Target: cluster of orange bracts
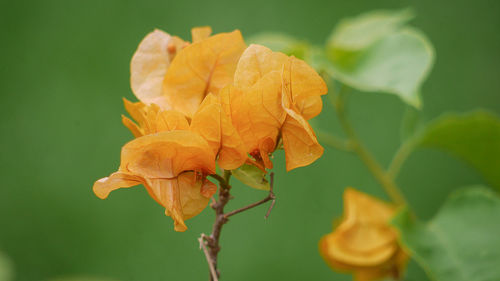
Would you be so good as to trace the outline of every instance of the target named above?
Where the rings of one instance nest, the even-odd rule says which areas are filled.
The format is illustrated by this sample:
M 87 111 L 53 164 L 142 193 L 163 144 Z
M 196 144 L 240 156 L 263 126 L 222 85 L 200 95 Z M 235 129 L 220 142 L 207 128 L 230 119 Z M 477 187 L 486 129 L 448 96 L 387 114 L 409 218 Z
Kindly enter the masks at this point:
M 344 212 L 342 220 L 336 224 L 334 231 L 324 236 L 319 243 L 319 251 L 326 262 L 334 269 L 340 271 L 352 272 L 356 281 L 370 281 L 390 277 L 400 281 L 408 259 L 407 255 L 398 242 L 398 233 L 390 224 L 391 219 L 397 211 L 395 206 L 381 201 L 373 197 L 348 187 L 344 193 Z
M 205 177 L 216 172 L 216 162 L 221 169 L 232 170 L 246 164 L 254 165 L 263 170 L 273 168 L 270 156 L 282 143 L 285 153 L 287 170 L 308 165 L 320 157 L 323 152 L 308 121 L 320 113 L 322 108 L 321 96 L 327 93 L 326 84 L 316 72 L 302 60 L 269 49 L 259 45 L 251 45 L 247 47 L 239 31 L 212 35 L 209 27 L 192 28 L 192 43 L 188 42 L 159 30 L 155 30 L 143 39 L 131 61 L 131 87 L 139 102 L 133 103 L 125 100 L 126 109 L 135 122 L 124 116 L 123 121 L 136 138 L 122 147 L 120 167 L 117 172 L 97 181 L 93 187 L 95 194 L 102 199 L 106 198 L 112 190 L 143 184 L 151 196 L 166 209 L 165 214 L 173 218 L 176 231 L 183 231 L 187 229 L 184 221 L 198 214 L 206 207 L 210 197 L 216 192 L 216 186 Z

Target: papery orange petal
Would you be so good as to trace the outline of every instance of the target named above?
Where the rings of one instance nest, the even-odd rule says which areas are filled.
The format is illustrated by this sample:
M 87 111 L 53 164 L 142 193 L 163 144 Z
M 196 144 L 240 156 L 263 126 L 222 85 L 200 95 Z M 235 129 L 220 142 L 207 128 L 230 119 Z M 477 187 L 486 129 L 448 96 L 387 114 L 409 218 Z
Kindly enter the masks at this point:
M 184 231 L 188 229 L 184 221 L 199 214 L 208 204 L 210 198 L 215 192 L 217 187 L 211 182 L 199 178 L 192 172 L 186 172 L 181 174 L 177 177 L 172 179 L 146 179 L 146 187 L 150 195 L 161 205 L 165 208 L 165 214 L 174 220 L 174 227 L 175 231 Z
M 247 160 L 246 149 L 241 138 L 234 127 L 229 116 L 225 112 L 221 103 L 220 99 L 209 93 L 205 98 L 200 107 L 193 117 L 191 124 L 191 130 L 196 132 L 206 139 L 216 154 L 218 153 L 218 163 L 221 168 L 229 170 L 235 169 L 242 165 Z
M 314 70 L 302 61 L 291 57 L 287 63 L 283 65 L 282 76 L 282 105 L 287 115 L 281 131 L 286 158 L 286 167 L 288 171 L 298 167 L 309 165 L 323 155 L 324 148 L 317 141 L 316 135 L 298 106 L 302 106 L 309 117 L 313 117 L 321 112 L 322 103 L 320 98 L 318 104 L 309 106 L 308 102 L 314 101 L 314 97 L 320 97 L 324 88 L 320 86 L 324 84 L 323 80 L 318 76 Z M 303 102 L 298 105 L 296 99 L 300 99 Z
M 185 116 L 179 112 L 175 111 L 168 110 L 166 111 L 160 111 L 157 116 L 157 132 L 167 131 L 180 130 L 189 130 L 189 124 Z
M 156 134 L 144 136 L 133 140 L 128 143 L 122 148 L 121 157 L 121 163 L 120 167 L 124 170 L 144 178 L 175 178 L 180 172 L 193 170 L 209 174 L 215 173 L 215 156 L 206 141 L 202 137 L 195 133 L 190 131 L 177 131 L 160 132 Z
M 199 42 L 209 37 L 212 32 L 212 31 L 211 27 L 207 26 L 203 26 L 205 27 L 198 27 L 192 28 L 191 33 L 192 38 L 192 42 L 195 43 Z
M 268 151 L 265 153 L 270 153 L 274 150 L 279 132 L 286 115 L 281 104 L 281 84 L 280 75 L 277 71 L 267 74 L 260 79 L 252 86 L 245 90 L 231 92 L 231 114 L 233 123 L 244 143 L 249 153 L 252 154 L 256 151 L 260 152 L 260 148 L 265 147 Z
M 237 30 L 232 32 L 218 34 L 196 43 L 190 45 L 180 51 L 172 62 L 165 76 L 163 92 L 164 96 L 167 100 L 169 108 L 179 111 L 189 117 L 192 117 L 204 98 L 209 93 L 217 94 L 221 88 L 232 82 L 236 65 L 241 54 L 246 47 L 240 32 Z
M 325 236 L 323 242 L 327 246 L 323 249 L 327 252 L 325 253 L 330 259 L 352 266 L 367 267 L 380 265 L 388 260 L 393 256 L 397 249 L 396 243 L 391 243 L 391 244 L 374 251 L 356 251 L 350 247 L 349 243 L 354 243 L 346 233 L 344 238 L 342 233 L 335 232 Z M 357 235 L 361 238 L 367 236 Z
M 299 113 L 307 120 L 308 120 L 318 115 L 322 109 L 322 101 L 320 96 L 326 94 L 328 90 L 326 84 L 319 74 L 311 67 L 303 61 L 292 56 L 289 63 L 290 71 L 290 80 L 291 98 Z
M 390 204 L 352 188 L 347 188 L 344 192 L 344 211 L 346 219 L 352 218 L 363 223 L 386 224 L 392 217 L 396 211 L 396 207 Z
M 134 123 L 133 121 L 126 117 L 122 116 L 122 121 L 125 126 L 131 130 L 135 137 L 144 136 L 142 135 L 152 134 L 164 131 L 181 130 L 185 130 L 189 129 L 189 123 L 185 116 L 179 112 L 171 110 L 162 110 L 158 105 L 154 104 L 146 105 L 141 102 L 132 103 L 124 98 L 124 104 L 126 109 L 129 113 L 139 124 Z
M 133 56 L 130 67 L 131 69 L 131 89 L 139 100 L 147 104 L 155 102 L 162 96 L 163 81 L 170 64 L 171 56 L 168 51 L 168 46 L 172 41 L 172 36 L 160 30 L 157 29 L 150 33 L 142 40 Z
M 210 199 L 217 189 L 216 185 L 207 180 L 203 180 L 195 177 L 194 173 L 182 173 L 178 178 L 179 185 L 180 189 L 180 196 L 184 218 L 185 220 L 193 217 L 199 214 L 203 209 L 207 207 Z
M 130 119 L 123 115 L 122 116 L 122 123 L 130 130 L 134 137 L 136 137 L 136 138 L 144 135 L 144 133 L 140 127 L 134 122 Z
M 394 206 L 351 188 L 347 188 L 344 193 L 344 216 L 342 221 L 333 232 L 324 236 L 320 242 L 320 252 L 327 263 L 334 269 L 352 272 L 355 280 L 364 281 L 377 280 L 386 277 L 398 278 L 406 265 L 407 257 L 398 242 L 397 233 L 389 224 L 391 218 L 396 211 Z
M 284 53 L 274 52 L 268 48 L 256 44 L 252 44 L 242 54 L 237 67 L 234 77 L 234 86 L 244 90 L 252 86 L 259 81 L 262 77 L 271 72 L 281 72 L 283 64 L 289 59 Z
M 290 111 L 285 121 L 281 130 L 281 135 L 285 152 L 286 162 L 286 169 L 289 171 L 298 167 L 307 166 L 319 158 L 320 158 L 324 151 L 323 147 L 318 142 L 316 136 L 308 123 L 301 115 L 297 114 L 293 111 Z
M 147 184 L 151 194 L 153 194 L 156 199 L 161 205 L 165 207 L 165 214 L 171 217 L 174 221 L 174 230 L 182 232 L 188 229 L 184 222 L 184 216 L 182 208 L 181 198 L 181 194 L 178 177 L 171 179 L 147 179 Z
M 197 133 L 203 137 L 208 143 L 212 149 L 215 155 L 217 154 L 220 148 L 221 142 L 221 107 L 218 103 L 217 99 L 213 94 L 208 94 L 194 115 L 191 121 L 190 128 L 192 131 Z
M 96 181 L 93 186 L 93 191 L 99 199 L 104 199 L 108 197 L 109 193 L 114 190 L 121 188 L 126 188 L 141 184 L 143 180 L 139 177 L 129 174 L 118 171 L 118 172 L 113 173 L 108 177 L 103 178 Z

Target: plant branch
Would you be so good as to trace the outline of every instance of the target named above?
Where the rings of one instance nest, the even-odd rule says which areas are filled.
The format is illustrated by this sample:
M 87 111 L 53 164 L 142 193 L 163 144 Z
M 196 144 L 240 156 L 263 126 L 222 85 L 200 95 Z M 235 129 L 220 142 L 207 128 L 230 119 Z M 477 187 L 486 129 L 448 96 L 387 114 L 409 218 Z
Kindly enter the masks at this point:
M 316 130 L 316 133 L 321 142 L 324 143 L 329 146 L 337 149 L 340 150 L 348 151 L 352 151 L 352 146 L 349 140 L 345 140 L 338 137 L 334 135 L 321 130 Z
M 334 104 L 339 121 L 342 127 L 349 139 L 353 151 L 357 154 L 367 167 L 389 196 L 393 202 L 399 205 L 408 205 L 407 201 L 389 173 L 383 169 L 371 153 L 367 150 L 358 137 L 346 116 L 345 111 L 345 93 L 341 89 L 336 99 L 335 98 Z
M 403 143 L 395 154 L 391 162 L 387 171 L 388 175 L 393 179 L 397 179 L 396 178 L 399 173 L 401 168 L 408 157 L 412 152 L 415 147 L 415 140 L 413 139 L 409 139 Z
M 214 209 L 216 214 L 215 221 L 213 225 L 212 232 L 209 236 L 202 234 L 198 240 L 200 241 L 200 247 L 203 248 L 210 270 L 210 281 L 217 281 L 220 276 L 220 272 L 217 268 L 218 254 L 220 250 L 220 246 L 219 242 L 222 229 L 224 225 L 228 222 L 228 218 L 236 214 L 247 210 L 262 204 L 268 201 L 273 200 L 265 216 L 267 218 L 275 203 L 276 198 L 273 191 L 274 179 L 274 174 L 270 173 L 270 190 L 267 197 L 257 202 L 236 210 L 224 214 L 224 207 L 232 198 L 230 191 L 231 187 L 229 183 L 231 175 L 231 171 L 225 169 L 223 176 L 216 174 L 210 176 L 218 181 L 220 186 L 217 200 L 212 201 L 210 205 L 212 209 Z
M 241 208 L 239 209 L 234 210 L 225 214 L 225 217 L 228 218 L 232 216 L 242 212 L 253 208 L 263 204 L 271 200 L 272 200 L 272 202 L 265 216 L 266 220 L 268 218 L 276 200 L 276 197 L 273 191 L 273 189 L 274 173 L 270 173 L 270 187 L 269 194 L 263 199 L 259 201 Z
M 205 234 L 202 234 L 200 238 L 198 238 L 198 240 L 200 244 L 200 248 L 202 248 L 204 252 L 208 265 L 209 265 L 211 280 L 216 281 L 218 281 L 218 276 L 217 272 L 215 268 L 215 264 L 211 257 L 206 245 L 207 243 L 206 238 L 207 238 Z

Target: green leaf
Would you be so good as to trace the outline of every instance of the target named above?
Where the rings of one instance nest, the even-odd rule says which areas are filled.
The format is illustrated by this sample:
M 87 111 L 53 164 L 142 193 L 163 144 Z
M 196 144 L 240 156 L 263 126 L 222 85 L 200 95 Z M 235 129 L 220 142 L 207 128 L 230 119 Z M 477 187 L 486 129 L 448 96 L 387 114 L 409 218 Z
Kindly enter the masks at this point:
M 438 281 L 495 281 L 500 280 L 500 225 L 497 221 L 500 217 L 500 198 L 493 192 L 483 187 L 478 186 L 457 191 L 450 197 L 435 217 L 429 223 L 416 222 L 409 214 L 407 210 L 399 213 L 393 220 L 393 225 L 399 230 L 401 242 L 409 251 L 412 257 L 426 272 L 431 280 Z
M 0 252 L 0 281 L 9 281 L 13 280 L 14 274 L 13 269 L 13 265 L 11 261 L 7 256 Z
M 303 59 L 309 47 L 309 45 L 306 41 L 300 40 L 289 35 L 281 33 L 275 32 L 264 32 L 255 35 L 246 40 L 250 43 L 259 44 L 267 47 L 274 51 L 282 52 L 288 55 L 293 55 L 298 58 Z
M 245 184 L 253 188 L 264 190 L 270 190 L 270 185 L 268 181 L 265 177 L 266 173 L 261 170 L 253 165 L 249 165 L 245 164 L 239 168 L 232 171 L 232 175 L 240 181 Z
M 343 21 L 334 31 L 327 44 L 327 55 L 331 64 L 327 69 L 329 74 L 341 82 L 360 91 L 388 93 L 397 95 L 405 102 L 417 108 L 421 108 L 420 87 L 431 69 L 434 59 L 434 50 L 426 36 L 416 29 L 402 26 L 413 16 L 410 11 L 406 10 L 395 12 L 377 12 L 365 14 L 353 19 Z
M 379 39 L 392 32 L 397 30 L 414 17 L 412 12 L 408 9 L 404 10 L 398 11 L 390 11 L 382 10 L 365 13 L 353 18 L 345 19 L 340 22 L 330 36 L 327 43 L 328 46 L 333 48 L 354 51 L 363 49 L 368 47 Z
M 436 148 L 441 149 L 467 162 L 480 172 L 490 184 L 500 189 L 500 119 L 495 115 L 487 111 L 479 110 L 465 114 L 447 114 L 430 123 L 419 135 L 416 141 L 417 145 L 424 147 Z

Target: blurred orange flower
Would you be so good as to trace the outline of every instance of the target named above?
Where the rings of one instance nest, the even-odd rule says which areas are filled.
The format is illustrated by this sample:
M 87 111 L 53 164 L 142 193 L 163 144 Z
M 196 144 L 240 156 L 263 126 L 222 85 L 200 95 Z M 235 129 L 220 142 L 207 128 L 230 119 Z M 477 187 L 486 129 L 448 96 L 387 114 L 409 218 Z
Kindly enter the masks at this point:
M 137 138 L 126 144 L 122 149 L 120 166 L 117 172 L 113 173 L 109 176 L 96 181 L 93 187 L 93 191 L 99 198 L 104 199 L 115 189 L 129 187 L 141 184 L 145 186 L 150 196 L 165 208 L 165 214 L 172 217 L 176 231 L 185 231 L 187 228 L 184 221 L 198 214 L 206 207 L 210 197 L 215 193 L 217 186 L 206 179 L 206 175 L 215 173 L 215 156 L 205 140 L 197 134 L 190 131 L 180 131 L 176 130 L 147 135 Z
M 326 235 L 319 241 L 319 251 L 326 262 L 335 270 L 352 272 L 356 281 L 368 281 L 382 279 L 386 277 L 400 278 L 403 271 L 406 266 L 407 256 L 398 243 L 398 234 L 389 224 L 390 220 L 395 213 L 396 209 L 393 205 L 383 202 L 375 198 L 351 188 L 347 188 L 344 193 L 344 215 L 342 220 L 332 233 Z
M 323 149 L 319 144 L 313 131 L 307 121 L 319 114 L 322 108 L 321 95 L 327 94 L 327 88 L 325 83 L 315 71 L 303 61 L 294 57 L 289 57 L 282 53 L 272 51 L 264 46 L 256 45 L 250 45 L 242 55 L 237 66 L 234 78 L 234 84 L 220 95 L 227 95 L 221 98 L 226 101 L 226 107 L 229 111 L 234 124 L 244 143 L 248 152 L 260 166 L 271 169 L 273 165 L 268 156 L 278 147 L 280 139 L 282 140 L 286 158 L 286 167 L 288 171 L 298 167 L 309 165 L 322 155 Z

